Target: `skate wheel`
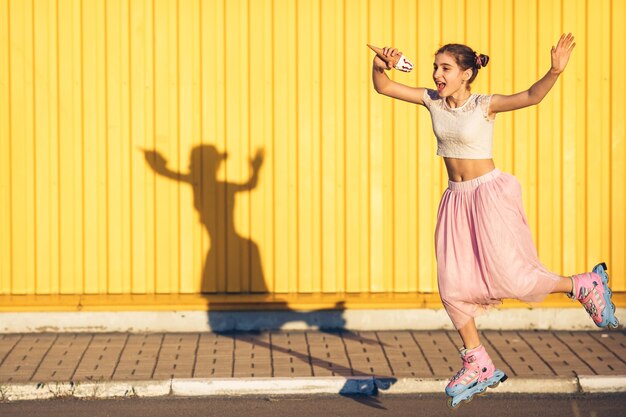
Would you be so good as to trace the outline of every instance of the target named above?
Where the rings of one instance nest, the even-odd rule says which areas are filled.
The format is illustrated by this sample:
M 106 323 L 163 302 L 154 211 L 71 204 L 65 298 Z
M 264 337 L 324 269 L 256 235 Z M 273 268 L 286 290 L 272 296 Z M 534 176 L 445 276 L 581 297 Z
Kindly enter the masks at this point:
M 490 388 L 497 388 L 499 386 L 500 382 L 501 381 L 498 381 L 493 384 L 488 387 Z
M 453 405 L 453 397 L 449 397 L 447 401 L 447 404 L 449 408 L 454 410 L 454 409 L 458 408 L 459 404 Z

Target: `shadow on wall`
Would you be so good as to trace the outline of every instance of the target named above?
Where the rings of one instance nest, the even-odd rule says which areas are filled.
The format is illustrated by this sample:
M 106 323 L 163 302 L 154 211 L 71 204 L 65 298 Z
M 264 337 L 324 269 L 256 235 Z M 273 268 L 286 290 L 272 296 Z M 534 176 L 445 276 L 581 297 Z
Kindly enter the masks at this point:
M 257 186 L 264 158 L 264 149 L 259 149 L 251 161 L 252 175 L 246 183 L 235 183 L 218 180 L 218 172 L 222 163 L 228 158 L 227 153 L 221 153 L 214 145 L 198 145 L 191 150 L 188 173 L 169 170 L 166 158 L 157 151 L 143 150 L 147 162 L 156 173 L 169 179 L 190 185 L 193 190 L 193 201 L 201 223 L 209 235 L 211 244 L 204 263 L 202 279 L 202 291 L 209 299 L 211 294 L 268 294 L 258 245 L 251 239 L 241 236 L 236 230 L 234 220 L 234 212 L 237 193 L 252 191 Z M 272 309 L 278 312 L 274 315 L 247 313 L 241 313 L 239 321 L 236 314 L 208 311 L 208 323 L 213 331 L 233 331 L 237 330 L 280 329 L 286 322 L 304 322 L 309 327 L 335 329 L 343 329 L 345 324 L 343 303 L 338 303 L 331 309 L 303 312 L 290 310 L 286 303 L 271 301 Z M 242 262 L 242 258 L 247 258 L 248 262 Z

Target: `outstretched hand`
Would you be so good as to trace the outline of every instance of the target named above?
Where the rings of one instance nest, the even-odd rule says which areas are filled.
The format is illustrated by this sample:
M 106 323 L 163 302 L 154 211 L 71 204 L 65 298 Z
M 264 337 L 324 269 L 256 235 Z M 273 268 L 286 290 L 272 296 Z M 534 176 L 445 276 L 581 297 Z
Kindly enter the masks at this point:
M 566 34 L 568 35 L 563 34 L 559 40 L 556 46 L 553 46 L 551 50 L 551 71 L 555 73 L 559 74 L 563 72 L 569 60 L 571 53 L 576 45 L 574 41 L 574 36 L 570 33 Z
M 144 153 L 147 162 L 156 172 L 164 171 L 167 165 L 167 162 L 163 156 L 159 152 L 155 151 L 148 150 L 142 149 Z
M 264 159 L 264 153 L 263 149 L 259 148 L 256 152 L 254 159 L 250 161 L 252 166 L 254 170 L 258 170 L 262 164 Z

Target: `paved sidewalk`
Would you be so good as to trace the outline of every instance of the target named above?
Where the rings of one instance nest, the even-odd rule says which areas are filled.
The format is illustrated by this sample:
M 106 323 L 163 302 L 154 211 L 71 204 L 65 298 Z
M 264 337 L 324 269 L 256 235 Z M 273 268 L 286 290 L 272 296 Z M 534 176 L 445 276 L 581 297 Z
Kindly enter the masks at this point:
M 454 331 L 320 331 L 314 330 L 219 333 L 54 333 L 0 335 L 0 400 L 43 398 L 68 395 L 94 397 L 141 395 L 178 395 L 314 393 L 441 392 L 447 381 L 461 365 L 457 350 L 460 340 Z M 483 331 L 483 340 L 494 361 L 510 378 L 498 391 L 509 392 L 626 392 L 626 330 L 612 331 L 567 332 L 559 331 Z

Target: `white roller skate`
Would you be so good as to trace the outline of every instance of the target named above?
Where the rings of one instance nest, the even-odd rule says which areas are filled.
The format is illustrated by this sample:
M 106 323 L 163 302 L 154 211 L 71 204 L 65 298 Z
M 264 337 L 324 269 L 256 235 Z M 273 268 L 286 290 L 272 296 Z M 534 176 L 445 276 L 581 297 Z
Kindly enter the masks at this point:
M 445 391 L 448 396 L 448 406 L 453 409 L 456 409 L 462 401 L 469 402 L 477 395 L 483 394 L 487 388 L 494 388 L 498 386 L 500 382 L 504 382 L 507 378 L 506 374 L 500 370 L 496 369 L 492 361 L 486 351 L 483 344 L 470 350 L 464 349 L 460 350 L 463 366 L 455 375 L 447 385 Z
M 573 290 L 568 296 L 572 299 L 580 302 L 598 327 L 607 327 L 614 328 L 618 327 L 619 322 L 615 314 L 615 307 L 611 300 L 612 292 L 608 285 L 608 274 L 606 273 L 607 267 L 605 263 L 600 263 L 593 268 L 592 272 L 572 276 Z

